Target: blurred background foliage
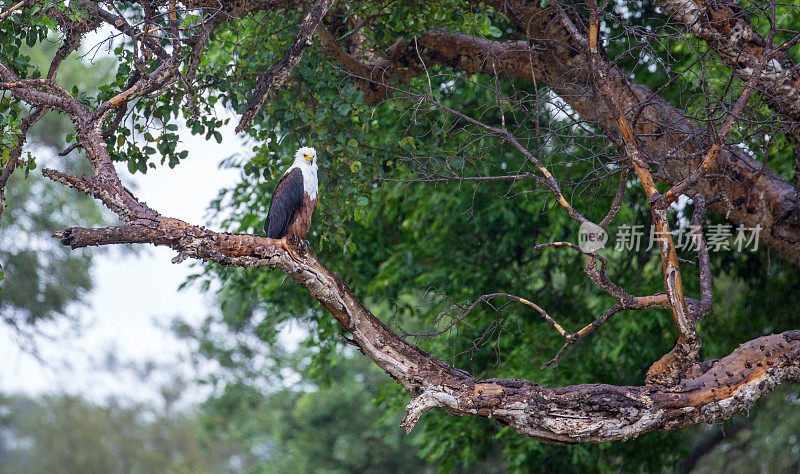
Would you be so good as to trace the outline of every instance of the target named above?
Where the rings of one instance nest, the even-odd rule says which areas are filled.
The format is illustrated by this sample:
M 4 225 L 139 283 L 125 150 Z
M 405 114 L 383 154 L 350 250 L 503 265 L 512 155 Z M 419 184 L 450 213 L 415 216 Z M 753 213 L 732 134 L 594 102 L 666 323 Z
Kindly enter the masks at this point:
M 93 252 L 70 250 L 51 237 L 52 232 L 71 226 L 101 226 L 112 222 L 110 214 L 90 197 L 35 175 L 34 171 L 45 156 L 52 156 L 66 146 L 66 137 L 72 130 L 71 123 L 62 115 L 49 113 L 28 132 L 28 152 L 23 157 L 29 164 L 25 172 L 21 170 L 11 175 L 6 190 L 6 210 L 0 218 L 0 273 L 4 273 L 0 296 L 0 320 L 16 330 L 21 344 L 28 346 L 34 342 L 32 338 L 44 324 L 67 320 L 80 324 L 78 307 L 93 286 L 90 273 Z M 73 56 L 62 63 L 58 80 L 66 89 L 95 90 L 110 79 L 115 60 L 109 58 L 99 59 L 92 64 Z M 59 42 L 54 39 L 45 39 L 32 47 L 21 46 L 19 53 L 34 67 L 46 70 Z M 89 173 L 92 168 L 81 155 L 65 161 L 58 166 L 73 174 Z M 11 103 L 4 100 L 0 106 L 4 118 L 11 119 Z
M 407 333 L 443 332 L 435 337 L 408 335 L 412 341 L 441 358 L 480 377 L 523 377 L 549 387 L 581 383 L 640 384 L 649 365 L 674 345 L 676 333 L 667 310 L 618 314 L 554 367 L 543 368 L 563 342 L 528 306 L 479 307 L 450 330 L 454 303 L 471 302 L 484 293 L 507 292 L 535 301 L 572 332 L 593 320 L 613 303 L 582 274 L 582 257 L 562 249 L 532 250 L 536 243 L 577 239 L 577 226 L 531 180 L 418 180 L 423 177 L 483 177 L 533 171 L 515 150 L 436 108 L 396 97 L 373 106 L 314 43 L 293 73 L 291 82 L 268 103 L 251 128 L 249 154 L 223 161 L 223 166 L 241 168 L 241 181 L 212 201 L 213 225 L 234 232 L 260 233 L 271 191 L 299 145 L 318 148 L 322 189 L 309 243 L 380 319 Z M 643 472 L 695 469 L 699 472 L 790 472 L 798 469 L 798 386 L 786 386 L 727 424 L 648 434 L 627 442 L 598 445 L 553 446 L 530 440 L 485 419 L 455 418 L 438 411 L 428 413 L 409 437 L 397 427 L 409 395 L 341 340 L 342 330 L 307 294 L 277 271 L 201 265 L 187 283 L 215 290 L 219 308 L 198 328 L 176 320 L 172 330 L 193 345 L 198 381 L 212 389 L 206 402 L 185 410 L 164 412 L 155 406 L 100 405 L 65 396 L 32 399 L 11 395 L 0 400 L 0 465 L 12 473 L 56 469 L 58 459 L 83 472 L 217 471 L 284 472 L 559 472 L 568 470 Z M 131 116 L 107 142 L 114 157 L 134 173 L 191 159 L 179 146 L 178 125 L 212 140 L 220 140 L 217 106 L 242 114 L 256 82 L 253 74 L 278 61 L 293 39 L 300 12 L 260 13 L 216 29 L 197 77 L 207 90 L 187 105 L 182 85 L 133 104 Z M 606 213 L 618 181 L 614 150 L 589 123 L 579 126 L 544 86 L 434 68 L 403 86 L 493 126 L 501 122 L 500 111 L 526 147 L 537 149 L 536 130 L 547 134 L 546 161 L 582 214 L 597 221 Z M 795 301 L 800 285 L 799 270 L 760 246 L 756 251 L 712 253 L 715 309 L 700 325 L 705 359 L 724 356 L 742 342 L 762 335 L 800 327 Z M 48 249 L 0 245 L 5 280 L 0 314 L 11 325 L 59 316 L 92 286 L 87 272 L 92 254 L 67 251 L 53 243 Z M 680 35 L 636 49 L 618 66 L 694 116 L 702 119 L 716 100 L 731 102 L 741 86 L 693 36 Z M 365 40 L 378 51 L 431 27 L 502 39 L 522 38 L 501 14 L 488 8 L 473 11 L 456 1 L 424 2 L 361 3 L 348 15 L 373 19 Z M 103 214 L 87 199 L 18 173 L 10 186 L 14 202 L 4 216 L 1 239 L 24 233 L 48 243 L 53 228 L 101 223 Z M 653 294 L 663 287 L 657 250 L 646 250 L 650 216 L 637 180 L 629 179 L 624 207 L 610 229 L 612 237 L 618 225 L 644 225 L 645 245 L 637 252 L 604 249 L 609 276 L 634 295 Z M 756 93 L 745 119 L 732 136 L 789 178 L 795 152 Z M 116 45 L 117 64 L 72 62 L 58 78 L 75 86 L 88 104 L 104 99 L 125 84 L 132 69 L 129 44 Z M 607 23 L 609 57 L 628 52 L 638 38 L 629 32 L 662 31 L 665 19 L 647 2 L 618 2 L 617 21 Z M 47 31 L 42 19 L 27 17 L 0 25 L 0 41 L 10 46 L 0 53 L 22 77 L 34 77 L 36 64 L 52 52 L 52 43 L 35 33 L 28 50 L 9 39 L 23 23 L 32 31 Z M 41 146 L 64 146 L 68 127 L 56 122 L 41 125 Z M 800 30 L 792 3 L 778 6 L 783 28 Z M 685 267 L 686 294 L 698 295 L 696 271 Z M 673 223 L 691 217 L 692 203 L 671 210 Z M 118 4 L 135 21 L 137 9 L 126 1 Z M 664 73 L 678 78 L 664 87 Z M 709 216 L 707 224 L 725 222 L 718 216 Z M 498 100 L 495 87 L 509 100 Z

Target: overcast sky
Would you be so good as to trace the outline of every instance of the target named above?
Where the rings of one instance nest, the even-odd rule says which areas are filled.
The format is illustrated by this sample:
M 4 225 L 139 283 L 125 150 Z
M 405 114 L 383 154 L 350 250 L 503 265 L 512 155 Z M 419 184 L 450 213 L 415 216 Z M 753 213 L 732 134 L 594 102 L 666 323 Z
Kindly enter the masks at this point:
M 77 393 L 99 401 L 109 395 L 148 399 L 154 386 L 145 387 L 130 378 L 120 377 L 94 369 L 109 351 L 114 351 L 121 360 L 145 361 L 154 360 L 178 368 L 178 355 L 186 352 L 186 348 L 159 325 L 165 325 L 176 316 L 198 323 L 214 309 L 211 301 L 192 287 L 178 292 L 178 287 L 192 271 L 190 259 L 178 264 L 170 263 L 176 252 L 166 248 L 147 245 L 137 254 L 123 254 L 113 249 L 97 256 L 92 270 L 95 286 L 88 300 L 88 306 L 79 310 L 88 326 L 77 338 L 70 335 L 53 342 L 38 340 L 45 365 L 24 352 L 13 342 L 9 328 L 0 325 L 0 392 L 22 392 L 30 394 L 62 392 Z M 181 136 L 183 145 L 189 152 L 189 157 L 173 170 L 165 166 L 131 177 L 125 165 L 117 165 L 117 170 L 125 183 L 136 182 L 136 196 L 162 214 L 196 224 L 206 224 L 206 207 L 221 189 L 237 182 L 238 170 L 219 169 L 218 164 L 224 158 L 244 151 L 241 138 L 233 133 L 233 121 L 224 128 L 222 144 L 206 140 L 182 130 Z

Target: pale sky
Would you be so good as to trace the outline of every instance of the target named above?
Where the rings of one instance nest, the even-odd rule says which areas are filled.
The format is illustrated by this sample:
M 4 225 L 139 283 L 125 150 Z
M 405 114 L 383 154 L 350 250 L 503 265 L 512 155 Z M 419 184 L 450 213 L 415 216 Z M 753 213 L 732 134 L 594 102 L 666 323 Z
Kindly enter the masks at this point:
M 99 402 L 109 394 L 146 400 L 155 386 L 143 387 L 134 380 L 92 369 L 110 351 L 115 351 L 119 359 L 140 361 L 155 360 L 177 368 L 182 367 L 177 357 L 188 350 L 158 323 L 165 325 L 177 315 L 191 322 L 199 322 L 215 310 L 213 302 L 193 287 L 178 291 L 178 287 L 192 271 L 190 259 L 178 264 L 170 263 L 176 252 L 167 248 L 147 245 L 137 254 L 122 254 L 112 249 L 95 258 L 92 271 L 96 287 L 89 296 L 88 307 L 81 309 L 83 320 L 90 325 L 76 338 L 70 335 L 53 342 L 39 340 L 40 350 L 46 365 L 40 363 L 20 349 L 11 339 L 10 329 L 0 323 L 0 392 L 22 392 L 30 394 L 65 392 L 81 394 Z M 221 188 L 231 186 L 237 181 L 239 171 L 234 169 L 219 169 L 218 164 L 223 158 L 245 151 L 241 138 L 234 135 L 234 119 L 221 131 L 224 140 L 219 144 L 181 130 L 182 145 L 190 152 L 188 158 L 172 170 L 165 166 L 131 177 L 125 165 L 117 165 L 117 170 L 125 183 L 136 182 L 136 196 L 162 214 L 202 225 L 206 224 L 206 208 Z
M 141 363 L 152 360 L 191 379 L 195 376 L 190 365 L 180 358 L 189 354 L 189 348 L 171 335 L 165 328 L 173 318 L 179 317 L 191 323 L 198 323 L 217 310 L 212 300 L 213 290 L 205 297 L 192 285 L 178 292 L 178 286 L 197 269 L 190 258 L 179 265 L 170 263 L 176 253 L 168 248 L 146 245 L 137 254 L 123 254 L 112 249 L 95 257 L 92 272 L 95 287 L 88 298 L 88 305 L 80 308 L 81 319 L 87 326 L 78 334 L 64 332 L 55 341 L 39 338 L 38 345 L 42 362 L 36 360 L 14 342 L 12 330 L 0 323 L 0 393 L 40 394 L 65 392 L 82 395 L 99 403 L 110 395 L 137 401 L 154 400 L 160 380 L 150 380 L 144 385 L 133 377 L 101 370 L 101 362 L 111 352 L 122 362 L 131 361 Z M 219 129 L 223 138 L 221 143 L 193 135 L 183 127 L 179 130 L 182 148 L 189 151 L 189 157 L 172 170 L 165 166 L 132 177 L 123 163 L 115 166 L 125 185 L 135 184 L 135 195 L 163 215 L 181 219 L 193 224 L 206 225 L 207 206 L 220 189 L 234 185 L 238 181 L 239 169 L 219 169 L 218 165 L 225 158 L 239 154 L 246 157 L 250 154 L 241 135 L 235 135 L 234 128 L 239 119 L 234 114 L 217 108 L 218 119 L 232 118 L 228 124 Z M 83 50 L 91 52 L 81 58 L 91 63 L 95 58 L 113 56 L 113 46 L 122 39 L 118 34 L 112 42 L 104 41 L 114 32 L 108 27 L 103 27 L 85 37 Z M 279 341 L 291 350 L 304 333 L 303 329 L 289 324 L 280 330 Z M 202 400 L 204 395 L 198 388 L 189 402 Z M 36 161 L 46 166 L 46 159 Z M 162 372 L 155 377 L 169 375 Z

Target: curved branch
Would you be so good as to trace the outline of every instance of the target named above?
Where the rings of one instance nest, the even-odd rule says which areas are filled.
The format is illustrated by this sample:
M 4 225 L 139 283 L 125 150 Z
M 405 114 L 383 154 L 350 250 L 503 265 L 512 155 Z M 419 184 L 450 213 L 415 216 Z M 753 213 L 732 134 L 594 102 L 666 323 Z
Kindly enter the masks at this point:
M 551 443 L 604 442 L 630 438 L 648 431 L 668 429 L 726 418 L 738 411 L 746 409 L 780 383 L 800 380 L 800 330 L 762 337 L 743 345 L 706 372 L 697 367 L 693 378 L 685 378 L 669 390 L 648 386 L 628 387 L 590 384 L 548 389 L 530 381 L 510 379 L 479 379 L 441 361 L 400 337 L 370 312 L 341 279 L 301 242 L 288 240 L 294 257 L 276 240 L 254 235 L 219 233 L 175 219 L 162 216 L 139 201 L 120 183 L 105 149 L 97 144 L 97 129 L 84 131 L 90 139 L 87 144 L 100 147 L 87 152 L 97 155 L 93 161 L 103 172 L 91 177 L 76 177 L 49 170 L 45 171 L 46 176 L 99 198 L 129 224 L 124 226 L 99 229 L 70 228 L 54 235 L 72 248 L 125 243 L 149 243 L 168 246 L 179 252 L 176 260 L 192 258 L 245 267 L 270 267 L 279 269 L 308 291 L 352 336 L 352 343 L 413 395 L 423 397 L 411 401 L 404 426 L 410 430 L 422 414 L 433 407 L 444 407 L 455 416 L 483 416 L 512 427 L 520 433 Z
M 482 416 L 512 427 L 520 433 L 549 443 L 601 442 L 628 439 L 649 431 L 673 429 L 699 423 L 721 420 L 749 407 L 779 384 L 800 380 L 800 330 L 762 337 L 744 344 L 704 373 L 684 380 L 668 391 L 648 386 L 617 386 L 602 384 L 587 384 L 547 389 L 531 381 L 514 379 L 478 379 L 437 359 L 428 353 L 400 338 L 366 308 L 337 274 L 326 267 L 320 258 L 299 241 L 289 241 L 297 260 L 292 259 L 276 240 L 253 235 L 218 233 L 177 220 L 159 216 L 152 226 L 138 225 L 99 229 L 70 228 L 55 235 L 64 243 L 73 247 L 127 243 L 149 243 L 168 246 L 178 251 L 181 257 L 192 257 L 227 265 L 254 267 L 268 266 L 283 271 L 308 290 L 352 336 L 352 342 L 415 397 L 411 402 L 403 426 L 409 431 L 425 412 L 436 407 L 444 408 L 454 416 Z
M 674 320 L 679 332 L 679 337 L 675 348 L 652 365 L 647 374 L 647 383 L 656 382 L 672 385 L 679 381 L 681 372 L 697 360 L 701 344 L 694 322 L 691 320 L 683 292 L 682 278 L 676 251 L 671 235 L 665 207 L 662 203 L 664 197 L 658 193 L 649 167 L 644 159 L 633 132 L 620 104 L 619 99 L 610 86 L 609 75 L 611 67 L 600 55 L 598 47 L 599 17 L 597 3 L 593 0 L 587 0 L 586 4 L 590 11 L 590 35 L 587 41 L 582 37 L 562 9 L 561 14 L 562 20 L 574 39 L 585 47 L 586 53 L 589 57 L 592 71 L 595 75 L 596 88 L 600 91 L 605 104 L 617 117 L 617 125 L 623 140 L 618 145 L 619 150 L 631 163 L 638 176 L 652 209 L 650 209 L 662 262 L 664 286 Z
M 357 60 L 321 34 L 323 49 L 352 75 L 369 101 L 381 100 L 392 88 L 390 81 L 401 82 L 422 72 L 417 58 L 419 53 L 427 65 L 440 64 L 469 73 L 496 74 L 510 79 L 533 80 L 545 84 L 589 122 L 595 123 L 614 141 L 621 143 L 622 137 L 618 127 L 618 117 L 601 99 L 592 79 L 590 62 L 583 45 L 578 43 L 563 24 L 558 8 L 551 3 L 545 8 L 534 2 L 495 0 L 487 3 L 504 12 L 518 29 L 526 33 L 528 41 L 493 41 L 440 30 L 424 32 L 417 40 L 420 52 L 400 39 L 388 51 L 385 59 L 374 64 Z M 714 202 L 711 209 L 723 213 L 731 222 L 748 227 L 760 226 L 767 231 L 760 234 L 763 241 L 795 264 L 800 266 L 800 211 L 798 193 L 792 184 L 751 156 L 746 149 L 724 144 L 707 171 L 707 177 L 695 183 L 692 192 L 701 192 L 707 199 L 725 194 L 728 203 Z M 654 178 L 674 184 L 688 176 L 699 166 L 712 145 L 714 138 L 687 118 L 686 114 L 612 65 L 608 74 L 608 87 L 617 100 L 643 153 L 660 172 Z
M 757 67 L 765 50 L 778 49 L 777 54 L 764 65 L 764 72 L 758 80 L 758 87 L 763 91 L 766 101 L 774 110 L 795 122 L 800 122 L 800 69 L 785 51 L 800 39 L 797 35 L 786 43 L 775 48 L 771 42 L 757 33 L 752 26 L 749 15 L 744 11 L 738 2 L 727 0 L 722 1 L 682 0 L 655 0 L 655 4 L 660 7 L 674 20 L 688 27 L 693 34 L 705 42 L 740 79 L 747 82 Z
M 412 401 L 404 426 L 410 430 L 424 412 L 435 407 L 444 407 L 455 416 L 483 416 L 511 426 L 520 433 L 551 443 L 583 442 L 605 442 L 633 437 L 648 431 L 668 429 L 726 418 L 738 411 L 746 409 L 780 383 L 800 380 L 800 330 L 762 337 L 744 345 L 706 371 L 697 369 L 694 377 L 683 379 L 668 391 L 650 386 L 628 387 L 590 384 L 548 389 L 530 381 L 510 379 L 479 379 L 441 361 L 400 337 L 370 312 L 337 274 L 326 267 L 320 258 L 299 241 L 288 240 L 294 257 L 276 240 L 254 235 L 219 233 L 159 214 L 137 200 L 121 184 L 112 167 L 105 166 L 108 156 L 103 147 L 89 151 L 98 155 L 93 162 L 103 166 L 103 173 L 80 178 L 49 170 L 45 171 L 46 176 L 99 198 L 129 224 L 124 226 L 99 229 L 70 228 L 56 234 L 61 242 L 74 248 L 125 243 L 147 243 L 169 246 L 178 252 L 177 260 L 191 258 L 244 267 L 268 267 L 280 269 L 308 291 L 352 336 L 352 343 L 413 395 L 423 397 Z
M 591 68 L 582 46 L 573 38 L 562 22 L 557 6 L 550 2 L 543 8 L 540 3 L 520 0 L 494 0 L 486 2 L 469 0 L 478 9 L 487 4 L 506 14 L 514 26 L 526 35 L 527 41 L 492 41 L 444 31 L 432 31 L 422 34 L 413 45 L 399 39 L 388 51 L 385 59 L 365 62 L 345 52 L 319 27 L 323 50 L 355 75 L 369 78 L 376 82 L 365 87 L 368 99 L 385 96 L 387 90 L 378 85 L 391 80 L 401 82 L 421 72 L 420 57 L 426 65 L 441 64 L 471 73 L 483 73 L 546 84 L 586 120 L 596 124 L 612 139 L 620 140 L 616 115 L 599 100 L 591 79 Z M 794 263 L 800 266 L 800 200 L 794 186 L 739 147 L 724 145 L 705 176 L 689 191 L 702 193 L 710 201 L 712 210 L 723 213 L 731 222 L 748 227 L 761 226 L 760 239 Z M 612 64 L 608 84 L 616 96 L 646 157 L 659 171 L 657 178 L 673 184 L 687 177 L 698 165 L 713 143 L 713 137 L 689 121 L 684 113 L 644 86 L 635 82 Z M 309 5 L 308 1 L 270 0 L 220 3 L 214 0 L 184 1 L 186 8 L 202 10 L 212 17 L 214 25 L 260 11 L 275 11 Z M 31 104 L 65 111 L 64 102 L 49 94 L 28 88 L 15 90 L 13 94 Z M 100 112 L 104 114 L 116 105 L 153 90 L 142 83 L 115 98 L 116 104 L 108 103 Z M 760 88 L 781 63 L 780 54 L 769 61 L 759 81 Z M 156 81 L 158 87 L 169 85 L 180 76 L 170 68 L 170 73 Z M 743 26 L 744 17 L 733 15 L 727 20 Z M 729 8 L 731 2 L 719 2 L 713 8 Z M 118 19 L 109 17 L 103 20 L 116 24 Z M 745 46 L 744 51 L 761 51 Z M 724 200 L 711 200 L 717 196 L 725 196 Z M 203 48 L 193 48 L 194 54 Z
M 763 234 L 763 241 L 796 264 L 800 266 L 800 211 L 798 195 L 792 184 L 753 158 L 746 150 L 735 146 L 723 146 L 708 174 L 715 176 L 696 183 L 693 191 L 702 193 L 709 200 L 715 196 L 726 195 L 730 204 L 715 203 L 711 209 L 723 213 L 732 222 L 749 227 L 760 225 L 768 231 Z M 516 27 L 527 35 L 530 45 L 530 59 L 527 63 L 540 68 L 535 80 L 544 82 L 584 118 L 599 125 L 612 140 L 621 141 L 621 134 L 617 124 L 618 116 L 601 101 L 592 80 L 592 71 L 585 47 L 577 41 L 562 22 L 558 6 L 552 2 L 542 8 L 539 3 L 519 0 L 485 2 L 505 13 Z M 659 168 L 659 178 L 672 184 L 690 174 L 699 165 L 699 158 L 706 154 L 713 142 L 707 132 L 689 121 L 686 114 L 644 86 L 635 82 L 616 67 L 610 67 L 607 83 L 629 122 L 639 145 L 651 163 Z
M 277 268 L 303 287 L 352 335 L 352 342 L 414 396 L 404 426 L 409 430 L 427 410 L 441 406 L 456 416 L 482 416 L 514 428 L 518 432 L 550 443 L 601 442 L 632 438 L 648 431 L 669 429 L 723 419 L 749 407 L 778 384 L 800 380 L 800 330 L 758 338 L 743 345 L 713 365 L 699 364 L 670 388 L 589 384 L 547 389 L 531 381 L 512 379 L 480 379 L 441 361 L 400 337 L 370 312 L 337 274 L 326 267 L 321 259 L 300 242 L 289 240 L 292 256 L 275 240 L 253 235 L 220 233 L 161 215 L 140 201 L 120 182 L 101 135 L 102 120 L 110 110 L 132 98 L 169 85 L 177 78 L 176 65 L 164 66 L 145 79 L 90 114 L 84 109 L 69 111 L 83 146 L 95 170 L 95 175 L 78 177 L 51 170 L 43 171 L 46 177 L 99 198 L 125 222 L 123 226 L 98 229 L 69 228 L 54 235 L 72 248 L 125 243 L 147 243 L 168 246 L 178 252 L 177 260 L 195 258 L 224 265 Z M 525 68 L 516 69 L 530 78 L 532 64 L 539 65 L 542 78 L 556 90 L 566 92 L 579 112 L 607 128 L 607 133 L 614 137 L 616 118 L 593 98 L 586 58 L 572 48 L 569 34 L 561 29 L 556 10 L 539 4 L 496 0 L 497 8 L 508 8 L 514 21 L 531 39 L 532 47 L 524 43 Z M 702 149 L 705 144 L 674 137 L 677 129 L 703 138 L 689 127 L 682 116 L 667 132 L 641 135 L 645 151 L 665 163 L 684 171 L 693 169 L 698 163 L 684 163 L 691 146 Z M 738 175 L 754 180 L 746 185 L 726 177 L 723 184 L 712 183 L 700 190 L 705 193 L 724 190 L 733 198 L 746 191 L 758 191 L 766 203 L 736 203 L 734 206 L 755 205 L 754 215 L 773 212 L 778 189 L 769 189 L 771 174 L 753 165 L 751 172 Z M 619 96 L 619 109 L 632 118 L 638 108 L 656 101 L 614 68 L 608 73 L 613 93 Z M 394 62 L 425 55 L 399 42 L 379 71 L 385 71 L 391 64 L 411 72 L 414 62 Z M 287 2 L 267 1 L 235 2 L 226 11 L 232 15 L 250 8 L 275 8 Z M 635 121 L 631 126 L 640 132 L 651 131 L 660 123 L 647 106 L 643 122 Z M 473 48 L 472 64 L 497 70 L 494 57 L 487 64 Z M 666 298 L 658 295 L 636 299 L 643 304 L 662 305 Z M 665 144 L 682 152 L 675 160 L 662 151 Z M 718 159 L 729 169 L 738 170 L 731 162 L 732 151 Z M 200 1 L 187 4 L 199 8 L 219 6 L 219 2 Z M 677 113 L 664 102 L 657 115 Z M 796 248 L 797 234 L 790 225 L 788 237 Z M 60 98 L 28 87 L 17 90 Z M 420 48 L 436 48 L 420 38 Z M 576 91 L 589 93 L 583 99 L 575 96 Z M 770 222 L 774 238 L 778 222 Z M 753 161 L 748 155 L 742 155 L 746 164 Z M 450 35 L 456 42 L 464 38 Z M 567 88 L 564 78 L 572 79 Z

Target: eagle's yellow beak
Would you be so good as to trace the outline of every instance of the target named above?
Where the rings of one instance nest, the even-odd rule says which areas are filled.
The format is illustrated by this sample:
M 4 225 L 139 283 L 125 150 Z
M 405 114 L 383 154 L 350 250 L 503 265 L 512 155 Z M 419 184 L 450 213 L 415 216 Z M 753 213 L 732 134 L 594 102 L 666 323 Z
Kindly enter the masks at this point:
M 314 155 L 308 154 L 304 154 L 304 159 L 305 157 L 306 161 L 308 161 L 310 162 L 313 156 Z

